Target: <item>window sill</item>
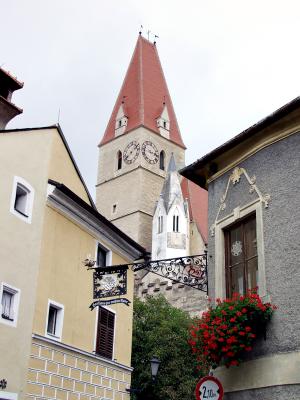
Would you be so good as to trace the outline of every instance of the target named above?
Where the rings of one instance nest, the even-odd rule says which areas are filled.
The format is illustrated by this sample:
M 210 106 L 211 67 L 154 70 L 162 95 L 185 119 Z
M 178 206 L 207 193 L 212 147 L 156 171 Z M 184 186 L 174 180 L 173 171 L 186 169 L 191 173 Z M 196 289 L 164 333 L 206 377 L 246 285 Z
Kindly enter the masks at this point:
M 57 335 L 46 332 L 45 336 L 49 338 L 57 341 L 61 341 L 61 336 L 57 336 Z
M 15 208 L 14 207 L 14 211 L 17 213 L 21 214 L 23 217 L 28 218 L 29 218 L 29 215 L 26 214 L 19 210 Z
M 3 313 L 1 316 L 2 319 L 13 322 L 14 320 L 14 319 L 4 315 Z
M 16 327 L 17 325 L 17 321 L 13 319 L 3 318 L 1 315 L 0 319 L 0 323 L 2 323 L 8 326 L 12 327 Z

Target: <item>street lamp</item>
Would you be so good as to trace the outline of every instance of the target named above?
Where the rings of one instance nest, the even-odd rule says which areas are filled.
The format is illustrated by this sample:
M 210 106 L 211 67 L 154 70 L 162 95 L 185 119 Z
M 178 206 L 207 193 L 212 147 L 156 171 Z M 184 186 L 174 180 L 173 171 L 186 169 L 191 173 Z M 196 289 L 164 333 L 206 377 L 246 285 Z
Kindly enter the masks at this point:
M 156 379 L 156 378 L 158 371 L 160 363 L 160 361 L 156 356 L 152 356 L 154 357 L 150 360 L 151 366 L 151 372 L 153 383 Z
M 155 382 L 159 367 L 160 363 L 160 360 L 155 356 L 154 355 L 150 361 L 151 369 L 151 374 L 153 383 Z M 144 389 L 132 388 L 126 388 L 126 391 L 130 393 L 141 393 L 143 390 Z

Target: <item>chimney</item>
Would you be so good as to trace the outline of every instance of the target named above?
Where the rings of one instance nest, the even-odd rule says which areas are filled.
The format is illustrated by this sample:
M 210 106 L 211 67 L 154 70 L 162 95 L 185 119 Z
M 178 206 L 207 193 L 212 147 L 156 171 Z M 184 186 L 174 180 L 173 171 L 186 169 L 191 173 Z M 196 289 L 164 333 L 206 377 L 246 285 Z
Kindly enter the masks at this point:
M 0 69 L 0 129 L 5 129 L 5 128 L 9 121 L 24 111 L 18 107 L 11 102 L 13 91 L 23 88 L 23 83 L 18 81 L 17 79 L 1 68 Z

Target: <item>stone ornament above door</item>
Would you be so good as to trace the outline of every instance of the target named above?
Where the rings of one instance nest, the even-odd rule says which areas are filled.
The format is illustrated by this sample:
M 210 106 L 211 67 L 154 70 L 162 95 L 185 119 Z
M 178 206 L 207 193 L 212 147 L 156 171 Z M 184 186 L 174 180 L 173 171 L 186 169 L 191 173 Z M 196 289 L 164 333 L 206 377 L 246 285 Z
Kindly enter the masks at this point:
M 215 227 L 219 219 L 220 212 L 226 209 L 226 200 L 231 183 L 234 186 L 239 183 L 242 175 L 244 175 L 249 185 L 249 193 L 251 194 L 256 193 L 261 202 L 264 204 L 265 208 L 268 208 L 271 197 L 269 194 L 263 194 L 259 189 L 256 184 L 256 176 L 250 177 L 245 169 L 240 167 L 233 168 L 233 170 L 228 179 L 226 189 L 224 193 L 220 199 L 220 204 L 214 224 L 210 225 L 210 232 L 213 237 L 215 233 Z

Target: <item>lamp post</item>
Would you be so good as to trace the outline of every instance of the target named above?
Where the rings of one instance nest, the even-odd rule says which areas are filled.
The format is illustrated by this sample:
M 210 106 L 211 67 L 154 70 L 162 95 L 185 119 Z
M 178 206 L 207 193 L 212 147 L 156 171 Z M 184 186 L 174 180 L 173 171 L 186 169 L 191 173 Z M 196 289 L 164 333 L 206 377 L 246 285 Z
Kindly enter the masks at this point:
M 151 369 L 152 382 L 155 383 L 160 363 L 160 360 L 155 356 L 154 355 L 150 361 Z M 132 388 L 126 388 L 126 391 L 133 394 L 137 394 L 142 392 L 143 390 L 144 389 Z
M 160 360 L 155 356 L 154 355 L 150 361 L 151 367 L 151 373 L 153 382 L 155 382 L 159 367 L 160 363 Z

